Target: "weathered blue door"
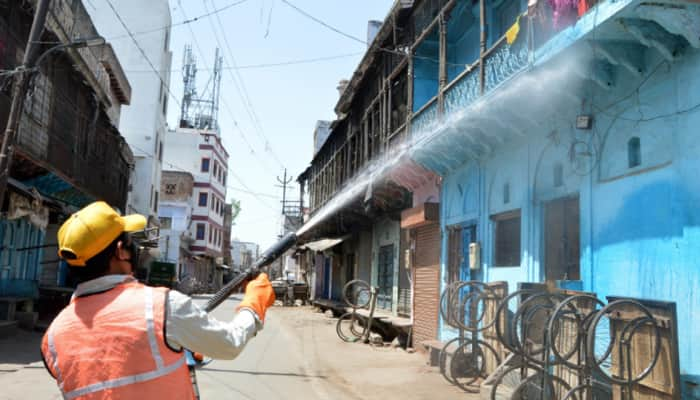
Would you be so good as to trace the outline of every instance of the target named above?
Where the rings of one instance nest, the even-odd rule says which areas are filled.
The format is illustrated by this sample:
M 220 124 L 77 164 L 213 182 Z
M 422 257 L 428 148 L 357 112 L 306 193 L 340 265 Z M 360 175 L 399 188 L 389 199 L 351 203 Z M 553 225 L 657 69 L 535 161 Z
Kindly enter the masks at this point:
M 545 205 L 545 224 L 544 228 L 545 244 L 545 280 L 565 289 L 583 290 L 580 271 L 580 222 L 579 201 L 578 196 L 551 201 Z
M 380 247 L 378 266 L 378 275 L 377 279 L 378 293 L 377 304 L 379 308 L 391 310 L 392 306 L 392 299 L 394 279 L 394 244 Z

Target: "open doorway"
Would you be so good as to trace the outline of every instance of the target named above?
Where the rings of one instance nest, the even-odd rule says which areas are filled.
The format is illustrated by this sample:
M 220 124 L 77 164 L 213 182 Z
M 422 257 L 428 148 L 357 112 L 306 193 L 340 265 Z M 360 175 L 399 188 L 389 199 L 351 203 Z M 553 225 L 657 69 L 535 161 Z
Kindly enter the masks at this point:
M 547 282 L 566 281 L 577 281 L 581 280 L 580 269 L 580 222 L 579 199 L 578 196 L 559 199 L 546 203 L 544 220 L 545 250 L 545 278 Z
M 388 310 L 392 310 L 392 301 L 394 281 L 394 245 L 392 244 L 380 247 L 378 265 L 377 285 L 378 287 L 377 306 L 382 309 Z

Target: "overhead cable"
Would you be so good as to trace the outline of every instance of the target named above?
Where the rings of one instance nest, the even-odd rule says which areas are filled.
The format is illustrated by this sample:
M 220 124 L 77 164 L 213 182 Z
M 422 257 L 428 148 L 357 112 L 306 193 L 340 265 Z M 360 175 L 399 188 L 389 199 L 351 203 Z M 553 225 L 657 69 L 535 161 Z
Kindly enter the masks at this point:
M 174 95 L 170 89 L 170 85 L 165 83 L 159 71 L 155 67 L 135 38 L 133 34 L 129 28 L 124 21 L 122 17 L 116 9 L 113 4 L 111 0 L 106 0 L 109 6 L 137 48 L 142 56 L 159 79 L 161 83 L 167 90 L 169 94 L 175 101 L 180 107 L 180 102 L 178 98 Z
M 256 132 L 264 142 L 266 151 L 270 153 L 280 166 L 280 167 L 285 168 L 284 164 L 274 151 L 268 139 L 265 134 L 259 119 L 251 101 L 243 79 L 238 70 L 235 70 L 235 76 L 231 72 L 231 69 L 227 69 L 238 90 L 239 95 L 243 101 L 246 110 L 253 123 Z M 236 61 L 225 31 L 224 26 L 218 14 L 217 13 L 216 19 L 221 30 L 222 36 L 225 46 L 225 50 L 228 50 L 230 63 L 231 62 L 235 68 Z M 217 43 L 221 45 L 220 39 L 212 22 L 212 26 Z M 203 3 L 205 10 L 208 10 L 206 0 Z M 236 81 L 235 77 L 237 77 L 240 82 L 240 86 Z M 224 61 L 226 62 L 226 57 L 224 57 Z
M 193 18 L 187 19 L 176 23 L 172 23 L 168 25 L 160 27 L 142 31 L 134 32 L 133 35 L 139 35 L 157 32 L 168 29 L 178 26 L 187 25 L 200 20 L 227 10 L 235 6 L 239 5 L 248 1 L 249 0 L 239 0 L 237 1 L 217 9 L 211 11 Z M 111 37 L 106 40 L 111 40 L 120 39 L 129 36 L 127 35 L 120 35 L 118 36 Z
M 315 63 L 319 62 L 328 61 L 346 58 L 358 56 L 364 54 L 363 52 L 355 52 L 353 53 L 349 53 L 327 56 L 304 59 L 299 59 L 284 61 L 269 63 L 252 64 L 246 65 L 241 65 L 234 67 L 227 67 L 225 66 L 220 69 L 224 70 L 233 69 L 238 70 L 257 69 L 261 69 L 286 66 Z M 213 69 L 208 67 L 202 68 L 198 67 L 197 71 L 210 71 Z M 124 70 L 127 72 L 150 72 L 150 70 Z M 170 72 L 182 72 L 182 69 L 171 69 Z M 1 76 L 2 71 L 0 71 Z
M 300 14 L 333 31 L 345 37 L 355 41 L 366 45 L 367 43 L 366 41 L 344 32 L 334 27 L 320 19 L 313 16 L 290 2 L 286 0 L 280 0 L 285 4 L 293 9 Z
M 247 137 L 239 125 L 232 111 L 227 102 L 225 96 L 221 101 L 229 115 L 234 125 L 236 131 L 246 144 L 251 152 L 266 171 L 271 172 L 267 164 L 254 149 Z M 191 26 L 188 26 L 193 40 L 200 57 L 205 58 L 205 55 L 194 31 Z M 188 18 L 182 5 L 181 1 L 177 1 L 180 6 L 180 11 L 184 18 Z
M 228 185 L 225 187 L 232 190 L 249 194 L 255 196 L 255 197 L 260 196 L 268 197 L 274 199 L 279 199 L 280 197 L 274 195 L 252 191 L 248 186 L 247 189 L 243 189 Z M 192 173 L 192 171 L 175 164 L 168 162 L 163 161 L 163 164 L 178 171 L 183 172 Z M 129 144 L 129 146 L 141 152 L 143 157 L 144 156 L 148 158 L 155 159 L 155 155 L 133 144 Z M 236 175 L 228 168 L 227 172 L 233 175 Z

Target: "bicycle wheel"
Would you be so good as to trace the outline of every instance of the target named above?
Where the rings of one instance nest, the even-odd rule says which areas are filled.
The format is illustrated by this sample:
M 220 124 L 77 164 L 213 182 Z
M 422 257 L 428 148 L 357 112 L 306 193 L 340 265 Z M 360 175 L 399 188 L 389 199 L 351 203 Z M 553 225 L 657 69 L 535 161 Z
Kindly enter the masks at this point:
M 359 280 L 352 280 L 345 285 L 342 292 L 344 301 L 351 307 L 359 309 L 362 308 L 366 308 L 369 304 L 371 297 L 371 287 L 367 282 L 357 279 Z
M 450 340 L 444 345 L 440 352 L 438 364 L 441 375 L 451 384 L 455 384 L 455 382 L 449 373 L 450 369 L 448 369 L 447 361 L 447 357 L 449 352 L 450 347 L 459 346 L 461 345 L 459 336 Z M 463 341 L 466 339 L 460 339 Z
M 364 329 L 361 319 L 357 314 L 352 312 L 342 315 L 338 320 L 336 326 L 336 331 L 338 335 L 343 341 L 351 343 L 359 340 L 362 336 Z
M 494 348 L 487 343 L 480 340 L 476 340 L 468 339 L 458 347 L 452 356 L 450 368 L 450 375 L 455 385 L 466 391 L 472 391 L 476 388 L 470 386 L 475 383 L 478 379 L 487 377 L 486 367 L 487 363 L 487 357 L 490 356 L 494 358 L 497 365 L 500 364 L 500 358 Z

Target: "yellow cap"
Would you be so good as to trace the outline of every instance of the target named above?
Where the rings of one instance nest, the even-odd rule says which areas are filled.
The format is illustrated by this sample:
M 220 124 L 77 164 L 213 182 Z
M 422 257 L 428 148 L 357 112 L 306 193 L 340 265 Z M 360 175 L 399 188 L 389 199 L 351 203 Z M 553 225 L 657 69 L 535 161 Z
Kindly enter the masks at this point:
M 87 206 L 74 214 L 64 222 L 58 232 L 58 255 L 63 258 L 72 266 L 85 266 L 86 261 L 101 252 L 123 232 L 132 232 L 144 229 L 147 223 L 145 216 L 136 214 L 122 217 L 105 202 L 99 201 Z

